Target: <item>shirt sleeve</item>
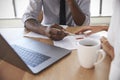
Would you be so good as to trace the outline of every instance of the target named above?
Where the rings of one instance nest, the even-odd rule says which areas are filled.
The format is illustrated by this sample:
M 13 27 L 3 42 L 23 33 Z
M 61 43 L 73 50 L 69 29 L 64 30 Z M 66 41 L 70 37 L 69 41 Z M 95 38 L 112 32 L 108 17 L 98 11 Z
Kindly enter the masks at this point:
M 90 0 L 78 0 L 78 5 L 81 10 L 82 10 L 86 17 L 85 21 L 84 21 L 83 25 L 89 25 L 90 23 Z
M 109 80 L 120 80 L 120 66 L 117 65 L 119 64 L 114 63 L 114 60 L 111 64 L 109 77 Z M 120 59 L 119 58 L 119 60 L 120 60 Z
M 23 13 L 22 21 L 24 22 L 29 19 L 34 19 L 38 20 L 38 16 L 40 12 L 42 9 L 42 0 L 30 0 L 29 4 L 24 14 Z
M 111 64 L 109 78 L 109 80 L 120 80 L 120 37 L 118 36 L 115 37 L 114 50 L 114 58 Z M 118 34 L 120 33 L 119 31 Z M 119 30 L 119 29 L 118 28 L 118 30 Z M 117 34 L 116 33 L 116 35 L 117 35 Z

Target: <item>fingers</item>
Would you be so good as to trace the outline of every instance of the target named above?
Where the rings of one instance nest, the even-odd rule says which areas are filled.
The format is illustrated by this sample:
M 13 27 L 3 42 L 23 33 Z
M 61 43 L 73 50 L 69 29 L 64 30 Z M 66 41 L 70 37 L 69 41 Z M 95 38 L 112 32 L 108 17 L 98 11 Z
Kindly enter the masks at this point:
M 81 29 L 77 32 L 74 34 L 82 34 L 86 31 L 91 30 L 91 28 L 89 27 L 81 27 Z
M 106 43 L 108 41 L 106 37 L 102 36 L 101 40 L 100 38 L 101 43 Z
M 50 37 L 51 39 L 57 41 L 61 40 L 66 36 L 68 35 L 62 30 L 54 28 L 51 28 L 50 33 L 49 31 Z
M 87 34 L 85 35 L 89 35 L 95 33 L 96 33 L 103 30 L 103 27 L 91 26 L 86 27 L 88 26 L 84 27 L 81 27 L 79 31 L 75 33 L 78 34 L 85 34 L 87 32 Z M 87 31 L 92 31 L 90 32 Z
M 49 37 L 53 40 L 58 41 L 62 39 L 60 38 L 56 35 L 52 35 Z
M 58 41 L 63 39 L 65 37 L 55 35 L 51 35 L 50 38 L 53 40 Z
M 101 40 L 102 49 L 113 59 L 114 57 L 114 48 L 111 46 L 106 37 L 102 37 Z
M 50 27 L 52 28 L 56 28 L 61 30 L 64 29 L 64 28 L 57 24 L 55 24 Z

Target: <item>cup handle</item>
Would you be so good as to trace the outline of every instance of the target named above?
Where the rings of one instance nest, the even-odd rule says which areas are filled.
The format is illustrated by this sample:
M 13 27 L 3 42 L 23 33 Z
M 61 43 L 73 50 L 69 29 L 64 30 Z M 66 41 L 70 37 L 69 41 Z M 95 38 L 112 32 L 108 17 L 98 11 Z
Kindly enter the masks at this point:
M 102 54 L 102 58 L 93 64 L 96 65 L 100 63 L 105 59 L 106 53 L 104 52 L 105 51 L 101 49 L 97 51 L 98 56 L 100 54 Z

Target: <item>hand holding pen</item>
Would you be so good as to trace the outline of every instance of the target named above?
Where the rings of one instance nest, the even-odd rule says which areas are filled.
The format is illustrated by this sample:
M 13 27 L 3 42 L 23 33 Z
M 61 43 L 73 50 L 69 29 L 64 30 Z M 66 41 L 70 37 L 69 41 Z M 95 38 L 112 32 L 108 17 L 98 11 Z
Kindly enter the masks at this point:
M 53 24 L 55 25 L 52 25 L 46 29 L 47 36 L 51 39 L 57 41 L 61 40 L 69 34 L 67 33 L 66 33 L 64 28 L 57 24 Z

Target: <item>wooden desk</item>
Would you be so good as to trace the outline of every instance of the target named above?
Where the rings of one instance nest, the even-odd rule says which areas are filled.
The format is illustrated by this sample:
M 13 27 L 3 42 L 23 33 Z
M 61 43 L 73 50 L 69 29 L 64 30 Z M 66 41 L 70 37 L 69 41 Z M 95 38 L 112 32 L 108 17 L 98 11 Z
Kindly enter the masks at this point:
M 105 60 L 101 63 L 95 66 L 95 68 L 93 69 L 88 70 L 81 67 L 79 62 L 76 50 L 73 50 L 72 53 L 61 60 L 54 64 L 37 75 L 34 75 L 24 71 L 6 62 L 2 60 L 0 60 L 0 80 L 108 80 L 109 71 L 110 65 L 111 60 L 109 56 L 106 56 Z M 21 37 L 23 37 L 24 32 L 25 32 L 23 28 L 2 28 L 1 30 L 0 28 L 0 32 L 5 36 L 7 40 L 11 42 L 12 41 L 19 39 Z M 49 44 L 52 44 L 52 41 L 51 40 L 35 39 L 41 41 L 41 42 L 45 42 Z M 71 32 L 74 32 L 80 28 L 68 28 L 67 30 Z

